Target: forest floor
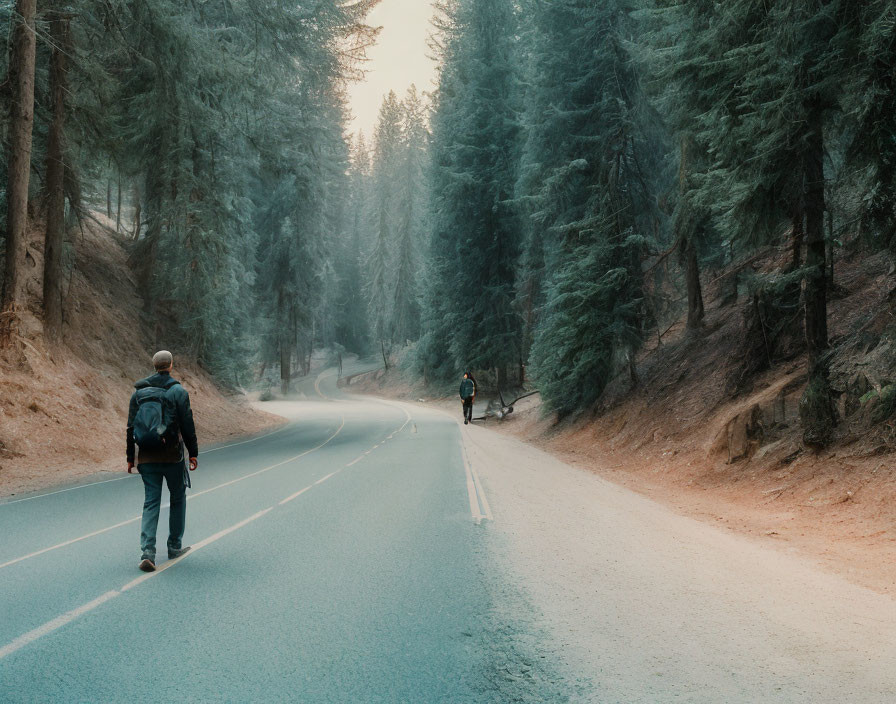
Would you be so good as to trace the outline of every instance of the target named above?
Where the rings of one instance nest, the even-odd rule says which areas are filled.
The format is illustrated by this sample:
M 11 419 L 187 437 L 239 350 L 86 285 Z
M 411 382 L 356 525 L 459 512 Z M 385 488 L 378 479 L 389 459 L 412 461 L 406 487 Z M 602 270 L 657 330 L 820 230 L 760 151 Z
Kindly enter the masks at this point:
M 520 401 L 507 419 L 481 421 L 489 428 L 521 438 L 580 468 L 591 471 L 664 504 L 681 513 L 813 559 L 824 568 L 881 593 L 896 595 L 896 451 L 893 440 L 893 422 L 871 423 L 869 404 L 859 402 L 859 396 L 873 395 L 894 381 L 886 376 L 894 354 L 884 330 L 893 318 L 889 295 L 894 287 L 892 261 L 885 255 L 855 257 L 840 264 L 837 279 L 839 293 L 830 306 L 831 337 L 835 350 L 831 383 L 839 395 L 841 422 L 828 449 L 818 452 L 802 447 L 797 405 L 805 382 L 806 358 L 799 353 L 758 374 L 733 394 L 730 378 L 740 370 L 744 340 L 744 300 L 735 306 L 722 306 L 714 290 L 707 291 L 707 321 L 701 337 L 688 336 L 680 323 L 642 350 L 637 361 L 639 386 L 608 389 L 603 406 L 585 416 L 561 422 L 545 408 L 538 394 Z M 379 371 L 351 381 L 351 390 L 438 405 L 454 413 L 461 413 L 455 391 L 435 391 L 392 371 L 386 375 Z M 773 264 L 759 261 L 755 268 Z
M 94 212 L 72 238 L 71 255 L 74 261 L 71 278 L 63 287 L 66 297 L 63 345 L 52 349 L 44 343 L 39 315 L 42 268 L 42 229 L 37 222 L 30 232 L 31 269 L 27 285 L 28 301 L 15 346 L 0 353 L 0 498 L 64 483 L 76 482 L 101 472 L 125 471 L 125 433 L 128 405 L 134 382 L 152 373 L 152 336 L 144 315 L 123 237 L 115 234 L 113 222 Z M 241 395 L 223 392 L 199 366 L 182 361 L 175 348 L 175 376 L 189 391 L 201 447 L 283 423 L 283 419 L 252 409 Z

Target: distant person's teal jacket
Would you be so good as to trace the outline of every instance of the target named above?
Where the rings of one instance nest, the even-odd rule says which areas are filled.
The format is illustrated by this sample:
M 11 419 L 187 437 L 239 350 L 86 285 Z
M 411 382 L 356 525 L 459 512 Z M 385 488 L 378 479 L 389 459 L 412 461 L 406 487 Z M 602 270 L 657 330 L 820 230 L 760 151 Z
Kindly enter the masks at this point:
M 180 383 L 171 377 L 169 372 L 160 372 L 135 383 L 135 389 L 153 387 L 166 389 L 166 396 L 174 407 L 178 430 L 183 442 L 173 446 L 170 450 L 152 451 L 140 450 L 136 464 L 159 463 L 174 463 L 183 462 L 183 445 L 185 443 L 189 457 L 198 457 L 198 442 L 188 393 Z M 127 428 L 127 462 L 134 462 L 136 446 L 134 439 L 133 425 L 137 410 L 136 390 L 130 401 Z
M 476 392 L 476 386 L 474 380 L 467 378 L 461 381 L 459 392 L 462 400 L 472 399 Z

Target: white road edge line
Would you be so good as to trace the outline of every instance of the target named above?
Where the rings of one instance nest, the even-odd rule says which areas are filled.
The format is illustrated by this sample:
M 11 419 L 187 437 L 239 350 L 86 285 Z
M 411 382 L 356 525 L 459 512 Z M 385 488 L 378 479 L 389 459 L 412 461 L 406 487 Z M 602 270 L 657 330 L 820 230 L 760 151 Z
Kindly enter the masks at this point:
M 472 518 L 478 525 L 483 517 L 480 511 L 470 464 L 466 456 L 465 448 L 462 448 L 462 456 L 466 477 L 466 482 Z
M 120 594 L 117 589 L 106 593 L 90 602 L 68 612 L 17 638 L 10 643 L 0 648 L 0 660 L 46 635 L 62 627 Z
M 473 479 L 484 514 L 483 517 L 489 520 L 493 521 L 494 519 L 478 473 L 474 465 L 470 461 L 470 469 L 473 476 Z
M 14 500 L 6 501 L 0 501 L 0 507 L 42 498 L 58 494 L 91 487 L 101 484 L 133 478 L 133 474 L 122 477 L 118 477 L 85 484 Z M 202 455 L 264 439 L 293 427 L 293 424 L 288 423 L 271 432 L 242 441 L 201 451 Z M 320 390 L 319 384 L 324 374 L 324 371 L 317 378 L 315 384 L 315 388 L 319 395 L 328 400 L 336 400 L 324 395 Z
M 345 418 L 343 415 L 341 427 L 324 442 L 316 447 L 281 462 L 244 476 L 187 496 L 188 501 L 194 498 L 237 483 L 256 476 L 299 459 L 322 448 L 334 439 L 343 429 L 345 425 Z M 8 561 L 0 565 L 0 570 L 17 563 L 70 545 L 113 530 L 138 521 L 142 518 L 138 516 L 130 519 L 63 542 Z
M 284 499 L 280 501 L 278 505 L 282 506 L 292 501 L 311 489 L 313 488 L 313 485 L 306 487 Z
M 467 445 L 464 435 L 461 433 L 461 453 L 465 471 L 472 518 L 478 524 L 483 518 L 494 521 L 492 513 L 478 474 L 469 459 Z M 434 408 L 430 409 L 439 412 L 452 418 L 459 428 L 461 424 L 453 415 L 439 408 Z M 408 423 L 411 419 L 411 415 L 401 406 L 408 418 Z M 387 405 L 397 405 L 386 401 Z M 482 507 L 480 511 L 480 500 Z
M 95 486 L 101 484 L 119 481 L 126 479 L 133 478 L 133 474 L 127 476 L 119 477 L 85 484 L 54 491 L 14 500 L 6 501 L 0 503 L 0 509 L 4 506 L 10 505 L 59 494 Z
M 341 469 L 333 472 L 316 481 L 311 485 L 301 490 L 281 501 L 278 505 L 283 505 L 293 500 L 317 485 L 321 484 L 342 471 Z M 377 445 L 343 467 L 343 469 L 350 467 L 362 460 L 365 456 L 379 445 Z M 399 430 L 393 431 L 393 434 L 389 436 L 391 438 L 394 434 L 402 429 L 407 425 L 407 420 L 404 425 Z
M 20 636 L 8 644 L 0 648 L 0 660 L 43 637 L 59 629 L 83 615 L 97 608 L 103 604 L 164 571 L 174 566 L 193 553 L 269 513 L 275 507 L 269 507 L 232 526 L 194 544 L 189 552 L 182 557 L 170 560 L 153 572 L 141 575 L 117 590 L 112 590 L 91 601 L 64 614 Z M 342 471 L 337 470 L 280 502 L 279 506 L 285 504 Z M 261 471 L 272 469 L 323 447 L 339 434 L 344 427 L 345 420 L 343 415 L 341 426 L 329 439 L 319 446 L 285 462 L 274 465 Z M 91 534 L 95 535 L 140 519 L 136 518 Z M 90 535 L 41 551 L 35 555 L 90 537 Z M 403 409 L 407 418 L 404 424 L 396 432 L 401 432 L 411 420 L 410 414 Z M 468 466 L 468 491 L 472 483 Z M 12 564 L 27 558 L 27 556 L 5 564 Z M 257 476 L 262 471 L 243 477 Z M 214 488 L 226 486 L 236 482 L 230 482 Z
M 286 423 L 281 427 L 273 431 L 260 436 L 255 437 L 242 441 L 222 446 L 217 447 L 207 450 L 201 451 L 200 454 L 204 455 L 221 450 L 230 448 L 253 442 L 267 438 L 295 426 L 291 423 Z
M 106 483 L 120 481 L 125 479 L 134 478 L 133 475 L 129 475 L 100 481 L 87 483 L 77 486 L 13 500 L 0 502 L 0 509 L 4 506 L 37 499 L 81 489 L 87 488 Z M 281 432 L 293 426 L 289 423 L 269 433 L 239 442 L 202 451 L 202 455 L 260 440 Z
M 197 497 L 240 482 L 267 472 L 297 460 L 324 447 L 341 433 L 345 425 L 345 417 L 342 416 L 340 426 L 333 435 L 319 445 L 280 462 L 257 471 L 230 481 L 205 490 L 188 495 L 188 500 L 192 499 Z
M 45 548 L 0 564 L 0 569 L 10 566 L 17 563 L 72 544 L 101 534 L 124 526 L 139 521 L 139 516 L 102 529 L 101 529 L 80 537 L 72 539 L 50 547 Z
M 364 459 L 387 440 L 394 438 L 394 436 L 402 431 L 408 424 L 411 420 L 411 417 L 405 409 L 402 409 L 405 413 L 407 417 L 405 423 L 399 428 L 394 431 L 385 439 L 376 445 L 366 451 L 361 455 L 352 461 L 345 465 L 345 468 L 351 467 Z
M 205 539 L 196 543 L 192 546 L 190 551 L 181 557 L 168 561 L 154 571 L 140 576 L 123 586 L 119 591 L 121 594 L 174 566 L 187 557 L 206 546 L 213 543 L 227 535 L 252 522 L 260 518 L 274 509 L 272 507 L 264 509 L 232 526 L 222 530 Z
M 337 400 L 327 396 L 321 391 L 320 387 L 320 383 L 326 374 L 329 369 L 327 369 L 320 373 L 315 380 L 314 387 L 317 394 L 326 400 L 333 401 Z
M 85 604 L 61 615 L 42 625 L 20 636 L 8 644 L 0 648 L 0 660 L 43 637 L 61 628 L 87 613 L 149 579 L 174 566 L 189 555 L 252 522 L 272 511 L 274 507 L 270 507 L 259 512 L 248 518 L 193 545 L 189 553 L 181 557 L 169 561 L 160 567 L 154 572 L 144 574 L 116 590 L 112 590 Z

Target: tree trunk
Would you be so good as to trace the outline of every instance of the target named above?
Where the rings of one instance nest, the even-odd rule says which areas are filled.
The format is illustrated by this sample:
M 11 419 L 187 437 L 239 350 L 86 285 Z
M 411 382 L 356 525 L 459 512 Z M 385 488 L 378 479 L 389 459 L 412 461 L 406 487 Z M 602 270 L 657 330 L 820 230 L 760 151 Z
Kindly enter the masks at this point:
M 829 290 L 834 290 L 834 256 L 833 243 L 829 241 L 826 244 L 826 261 L 825 265 L 826 273 L 826 284 Z
M 117 190 L 116 219 L 116 233 L 120 232 L 121 220 L 122 190 L 121 181 L 121 175 L 118 171 Z
M 828 211 L 827 222 L 827 256 L 828 278 L 827 285 L 832 289 L 834 289 L 834 231 L 833 214 Z
M 0 326 L 8 334 L 0 336 L 8 338 L 13 329 L 16 312 L 22 301 L 24 285 L 24 269 L 27 251 L 26 234 L 34 107 L 35 58 L 36 46 L 34 19 L 36 0 L 16 0 L 16 15 L 21 18 L 16 24 L 13 34 L 8 81 L 11 86 L 8 165 L 6 250 L 2 302 L 2 320 Z
M 792 219 L 792 234 L 791 247 L 792 253 L 791 258 L 790 271 L 795 271 L 801 267 L 801 252 L 804 239 L 804 213 L 802 207 L 797 207 Z
M 503 389 L 507 388 L 507 378 L 508 378 L 506 365 L 502 363 L 498 365 L 497 370 L 497 383 L 499 391 Z
M 381 349 L 382 355 L 384 362 L 384 369 L 388 372 L 389 366 L 387 356 L 386 354 L 384 340 L 381 339 Z
M 286 396 L 290 390 L 291 365 L 292 361 L 291 356 L 292 348 L 285 336 L 282 336 L 280 343 L 280 362 L 281 384 L 281 393 Z
M 680 244 L 679 256 L 684 258 L 686 265 L 686 278 L 688 302 L 687 331 L 695 331 L 701 327 L 704 316 L 704 305 L 699 275 L 699 263 L 694 238 L 700 225 L 699 221 L 696 228 L 687 228 L 692 231 L 686 238 L 682 232 L 679 236 L 683 238 Z M 680 148 L 679 190 L 683 202 L 687 203 L 688 180 L 690 162 L 689 155 L 694 146 L 694 138 L 688 135 L 682 138 Z M 689 219 L 702 216 L 690 205 Z
M 46 163 L 46 221 L 43 292 L 44 330 L 46 341 L 57 344 L 62 338 L 62 251 L 64 239 L 65 177 L 65 155 L 64 134 L 67 57 L 69 46 L 69 19 L 54 12 L 50 19 L 50 32 L 54 44 L 50 64 L 50 88 L 52 99 L 53 117 L 48 136 Z
M 280 323 L 280 329 L 278 333 L 280 360 L 281 394 L 285 396 L 289 393 L 290 387 L 292 356 L 292 350 L 294 346 L 294 340 L 290 334 L 295 334 L 292 328 L 293 316 L 288 317 L 285 310 L 286 302 L 286 294 L 282 287 L 278 291 L 278 319 Z
M 111 178 L 107 178 L 106 208 L 106 212 L 107 218 L 111 219 L 112 211 L 112 183 Z
M 827 279 L 825 275 L 825 263 L 826 259 L 824 231 L 823 227 L 824 203 L 823 146 L 820 127 L 812 131 L 811 151 L 807 158 L 807 190 L 806 197 L 807 211 L 806 224 L 807 254 L 806 263 L 808 270 L 806 278 L 806 332 L 810 362 L 810 374 L 817 370 L 828 345 L 827 314 Z
M 134 190 L 134 227 L 132 235 L 134 240 L 139 240 L 141 232 L 141 200 L 139 187 L 135 185 Z
M 687 264 L 686 268 L 687 284 L 688 305 L 687 330 L 692 331 L 699 329 L 702 325 L 705 313 L 700 280 L 699 264 L 695 245 L 693 237 L 688 237 L 683 243 L 685 257 Z
M 305 368 L 304 372 L 306 376 L 310 374 L 312 362 L 313 352 L 315 343 L 316 327 L 316 321 L 312 320 L 312 332 L 309 344 L 309 348 L 307 358 L 307 364 L 304 364 Z
M 824 228 L 825 198 L 824 167 L 824 146 L 820 112 L 816 110 L 811 118 L 805 167 L 806 182 L 805 195 L 806 223 L 806 273 L 804 281 L 805 289 L 805 331 L 808 351 L 809 381 L 800 403 L 800 414 L 803 427 L 803 440 L 809 446 L 823 446 L 827 444 L 836 419 L 829 382 L 828 369 L 827 285 Z
M 69 162 L 64 173 L 64 189 L 69 211 L 69 216 L 66 222 L 66 227 L 69 228 L 76 222 L 81 222 L 83 209 L 82 207 L 81 188 L 81 184 L 71 162 Z

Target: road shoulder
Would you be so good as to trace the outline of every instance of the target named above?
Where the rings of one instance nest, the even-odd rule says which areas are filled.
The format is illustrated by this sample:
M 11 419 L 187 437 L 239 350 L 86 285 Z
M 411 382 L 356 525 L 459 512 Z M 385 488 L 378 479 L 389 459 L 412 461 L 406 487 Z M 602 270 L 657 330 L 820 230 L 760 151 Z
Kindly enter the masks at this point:
M 496 564 L 523 584 L 572 672 L 597 673 L 595 686 L 612 700 L 643 701 L 673 693 L 690 701 L 794 700 L 805 694 L 811 700 L 832 696 L 839 700 L 883 701 L 896 691 L 896 679 L 887 663 L 896 653 L 896 601 L 824 571 L 810 561 L 688 518 L 616 484 L 568 465 L 520 441 L 475 426 L 462 429 L 469 457 L 481 476 L 496 518 L 491 530 Z M 669 642 L 680 643 L 680 648 L 670 653 Z M 743 669 L 732 669 L 730 663 L 743 663 Z

